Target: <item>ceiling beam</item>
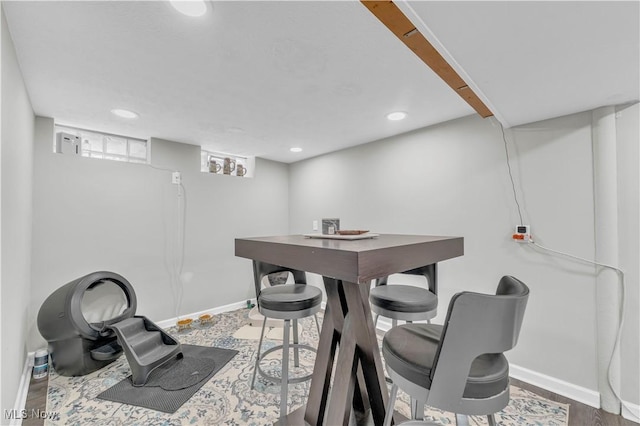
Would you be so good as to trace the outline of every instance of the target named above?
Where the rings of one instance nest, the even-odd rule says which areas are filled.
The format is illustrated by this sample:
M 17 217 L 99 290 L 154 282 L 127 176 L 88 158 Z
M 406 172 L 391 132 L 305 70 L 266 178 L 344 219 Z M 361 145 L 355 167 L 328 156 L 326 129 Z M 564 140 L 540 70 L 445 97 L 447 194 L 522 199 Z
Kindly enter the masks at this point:
M 381 1 L 361 0 L 362 4 L 370 11 L 397 37 L 410 49 L 483 118 L 494 116 L 490 110 L 475 93 L 406 16 L 392 1 Z

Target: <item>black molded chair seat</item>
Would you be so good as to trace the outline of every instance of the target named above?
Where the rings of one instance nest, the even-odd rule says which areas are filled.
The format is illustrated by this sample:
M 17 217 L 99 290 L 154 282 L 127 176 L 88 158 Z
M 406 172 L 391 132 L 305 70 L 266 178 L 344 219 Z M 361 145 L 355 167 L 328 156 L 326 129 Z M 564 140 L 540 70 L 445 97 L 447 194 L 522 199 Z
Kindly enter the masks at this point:
M 422 312 L 436 310 L 438 303 L 438 299 L 435 294 L 426 289 L 408 285 L 383 285 L 371 289 L 370 296 L 371 303 L 389 311 L 410 312 Z
M 266 309 L 272 311 L 301 311 L 312 308 L 320 304 L 322 300 L 322 293 L 320 289 L 316 287 L 304 284 L 296 284 L 292 285 L 279 285 L 262 289 L 259 295 L 259 304 L 262 309 Z
M 408 380 L 425 389 L 431 389 L 432 368 L 444 326 L 425 324 L 407 324 L 393 328 L 385 334 L 382 348 L 385 360 L 390 368 Z M 509 386 L 509 368 L 507 360 L 502 354 L 482 354 L 472 362 L 471 367 L 463 395 L 464 398 L 486 398 L 501 392 Z

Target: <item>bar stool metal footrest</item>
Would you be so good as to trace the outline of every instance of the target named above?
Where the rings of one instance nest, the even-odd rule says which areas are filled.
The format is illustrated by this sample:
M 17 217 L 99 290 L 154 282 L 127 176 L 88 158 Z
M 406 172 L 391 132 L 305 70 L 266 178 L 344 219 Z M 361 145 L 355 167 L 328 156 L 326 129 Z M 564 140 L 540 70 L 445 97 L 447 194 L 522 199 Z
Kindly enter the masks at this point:
M 282 377 L 273 376 L 265 372 L 260 366 L 260 362 L 268 355 L 272 352 L 279 351 L 284 349 L 284 345 L 279 345 L 268 349 L 261 354 L 260 355 L 260 359 L 258 361 L 258 373 L 263 377 L 273 382 L 278 383 L 282 383 Z M 287 383 L 301 383 L 311 379 L 312 373 L 310 373 L 305 376 L 295 377 L 288 377 Z M 294 343 L 288 346 L 291 349 L 305 349 L 313 352 L 317 352 L 315 348 L 311 346 L 300 343 Z
M 257 371 L 260 375 L 273 382 L 278 383 L 282 383 L 282 378 L 280 377 L 273 376 L 263 371 L 260 366 L 260 362 L 269 354 L 276 351 L 284 349 L 284 345 L 277 345 L 267 350 L 261 354 L 256 365 L 257 365 Z M 316 348 L 306 344 L 299 343 L 289 344 L 289 349 L 302 349 L 309 350 L 313 352 L 317 352 Z M 300 383 L 308 380 L 312 378 L 312 373 L 304 376 L 290 378 L 288 377 L 287 383 L 291 384 Z

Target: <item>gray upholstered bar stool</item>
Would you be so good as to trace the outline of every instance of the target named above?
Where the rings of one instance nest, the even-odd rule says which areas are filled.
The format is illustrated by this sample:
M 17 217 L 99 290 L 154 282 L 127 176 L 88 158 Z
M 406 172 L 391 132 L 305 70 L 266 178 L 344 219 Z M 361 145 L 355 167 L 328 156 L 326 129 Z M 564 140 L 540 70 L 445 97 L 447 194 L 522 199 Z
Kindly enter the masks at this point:
M 398 319 L 409 323 L 416 321 L 425 320 L 429 321 L 436 316 L 438 303 L 437 292 L 437 263 L 426 266 L 406 271 L 402 274 L 423 276 L 427 280 L 428 288 L 424 288 L 408 285 L 394 284 L 388 285 L 388 277 L 379 278 L 376 282 L 376 286 L 370 291 L 370 297 L 371 311 L 376 314 L 373 325 L 377 325 L 378 317 L 383 316 L 392 319 L 392 326 L 396 327 Z
M 315 315 L 321 309 L 322 293 L 319 288 L 306 284 L 306 276 L 304 272 L 258 261 L 254 261 L 254 278 L 256 287 L 257 301 L 259 311 L 264 317 L 251 386 L 253 390 L 257 372 L 272 381 L 281 383 L 280 417 L 287 415 L 288 383 L 298 383 L 310 379 L 311 375 L 293 378 L 289 378 L 289 349 L 294 348 L 294 366 L 299 367 L 299 349 L 302 348 L 316 352 L 316 348 L 298 342 L 298 320 Z M 260 354 L 267 318 L 283 319 L 283 344 L 273 347 Z M 281 378 L 269 375 L 261 369 L 260 362 L 263 358 L 276 350 L 282 350 L 282 369 Z M 263 277 L 274 273 L 289 271 L 293 276 L 295 284 L 285 284 L 262 288 L 261 284 Z M 293 322 L 293 344 L 289 343 L 291 322 Z
M 490 426 L 495 424 L 494 413 L 503 409 L 509 403 L 509 364 L 503 353 L 513 348 L 517 342 L 529 294 L 529 288 L 515 277 L 503 276 L 499 283 L 495 295 L 469 292 L 456 293 L 451 299 L 444 325 L 420 324 L 406 324 L 393 328 L 386 333 L 383 340 L 382 349 L 388 372 L 393 382 L 384 426 L 390 425 L 398 387 L 402 389 L 412 397 L 411 417 L 416 421 L 423 418 L 425 404 L 443 410 L 456 413 L 456 424 L 468 425 L 467 415 L 487 415 Z M 417 425 L 415 421 L 406 424 Z

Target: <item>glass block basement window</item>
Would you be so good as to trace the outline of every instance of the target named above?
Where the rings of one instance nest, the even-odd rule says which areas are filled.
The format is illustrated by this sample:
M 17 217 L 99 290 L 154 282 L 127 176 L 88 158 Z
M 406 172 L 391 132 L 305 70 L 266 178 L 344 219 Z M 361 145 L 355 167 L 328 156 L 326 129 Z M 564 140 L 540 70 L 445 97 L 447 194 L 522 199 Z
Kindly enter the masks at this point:
M 56 135 L 61 132 L 80 137 L 80 152 L 83 157 L 97 158 L 102 159 L 135 163 L 142 163 L 146 164 L 148 161 L 148 148 L 146 140 L 105 133 L 56 124 L 55 129 Z

